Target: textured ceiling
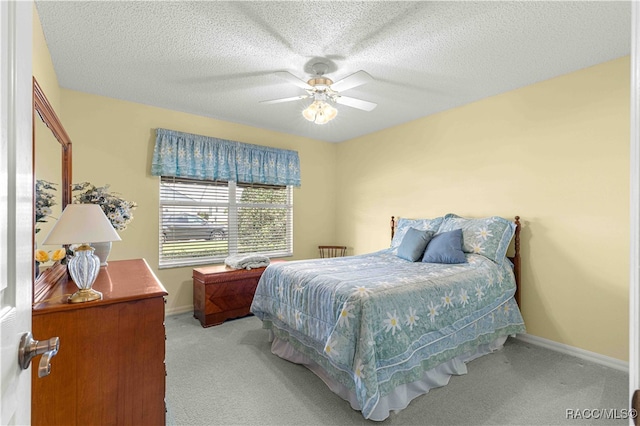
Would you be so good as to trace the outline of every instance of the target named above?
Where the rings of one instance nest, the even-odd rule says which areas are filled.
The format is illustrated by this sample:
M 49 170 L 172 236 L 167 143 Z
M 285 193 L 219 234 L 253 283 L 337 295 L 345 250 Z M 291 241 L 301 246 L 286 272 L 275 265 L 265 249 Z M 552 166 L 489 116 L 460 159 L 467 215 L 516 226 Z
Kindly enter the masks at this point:
M 304 1 L 268 2 L 148 2 L 77 2 L 35 1 L 61 87 L 175 110 L 336 143 L 629 54 L 631 2 L 384 2 L 314 2 Z M 365 69 L 375 80 L 342 93 L 379 104 L 369 113 L 338 104 L 338 117 L 322 127 L 304 120 L 300 112 L 311 102 L 306 100 L 266 105 L 258 101 L 306 94 L 302 89 L 274 75 L 275 71 L 288 71 L 306 81 L 313 73 L 311 66 L 320 59 L 329 65 L 327 76 L 336 81 L 356 71 Z

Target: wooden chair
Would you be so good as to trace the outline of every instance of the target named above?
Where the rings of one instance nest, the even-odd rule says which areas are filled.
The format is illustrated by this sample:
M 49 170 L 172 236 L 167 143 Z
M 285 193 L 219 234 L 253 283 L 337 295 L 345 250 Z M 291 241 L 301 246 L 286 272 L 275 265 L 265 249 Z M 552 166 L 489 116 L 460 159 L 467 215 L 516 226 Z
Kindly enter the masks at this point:
M 321 258 L 326 258 L 341 257 L 345 256 L 347 247 L 345 246 L 325 245 L 318 246 Z

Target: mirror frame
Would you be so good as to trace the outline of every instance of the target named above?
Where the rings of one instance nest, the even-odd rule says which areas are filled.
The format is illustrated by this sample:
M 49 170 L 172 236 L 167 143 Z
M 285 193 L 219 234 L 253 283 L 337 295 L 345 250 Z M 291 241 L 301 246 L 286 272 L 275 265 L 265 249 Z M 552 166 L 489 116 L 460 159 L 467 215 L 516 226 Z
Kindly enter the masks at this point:
M 55 111 L 51 105 L 35 77 L 33 77 L 33 119 L 32 126 L 33 162 L 33 180 L 35 185 L 36 176 L 35 173 L 35 142 L 36 116 L 38 116 L 51 131 L 53 135 L 61 145 L 62 161 L 61 192 L 61 200 L 62 210 L 72 202 L 72 142 Z M 66 266 L 58 262 L 44 271 L 34 280 L 33 301 L 38 300 L 40 295 L 66 275 Z M 33 238 L 34 240 L 32 246 L 35 246 L 35 210 L 34 212 Z

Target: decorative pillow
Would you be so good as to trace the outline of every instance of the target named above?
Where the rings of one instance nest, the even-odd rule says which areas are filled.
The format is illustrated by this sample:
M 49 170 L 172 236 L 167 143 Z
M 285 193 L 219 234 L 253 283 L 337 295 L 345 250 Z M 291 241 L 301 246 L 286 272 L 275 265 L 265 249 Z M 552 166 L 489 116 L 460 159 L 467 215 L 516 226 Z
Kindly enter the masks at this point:
M 463 240 L 463 234 L 461 229 L 457 229 L 451 231 L 435 234 L 427 246 L 421 261 L 427 263 L 439 263 L 450 264 L 465 263 L 467 262 L 465 254 L 462 250 Z
M 422 231 L 411 227 L 406 233 L 398 249 L 397 256 L 409 261 L 414 262 L 421 258 L 429 242 L 435 233 L 431 231 Z
M 395 233 L 391 243 L 391 248 L 394 249 L 399 247 L 406 233 L 409 228 L 414 228 L 418 230 L 437 232 L 443 221 L 444 217 L 439 217 L 432 219 L 413 219 L 399 218 L 397 222 L 396 232 Z
M 497 216 L 475 219 L 464 218 L 453 214 L 446 214 L 438 232 L 444 232 L 456 229 L 462 229 L 463 239 L 463 251 L 467 253 L 473 253 L 480 254 L 499 264 L 504 260 L 510 241 L 514 234 L 515 228 L 515 223 Z

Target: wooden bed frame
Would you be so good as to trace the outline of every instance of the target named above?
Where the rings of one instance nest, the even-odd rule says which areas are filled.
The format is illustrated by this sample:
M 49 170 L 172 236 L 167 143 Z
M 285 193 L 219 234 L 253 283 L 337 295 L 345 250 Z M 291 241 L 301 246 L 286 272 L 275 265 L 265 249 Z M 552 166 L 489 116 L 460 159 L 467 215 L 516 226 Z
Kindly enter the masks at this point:
M 520 299 L 521 270 L 520 240 L 520 231 L 521 225 L 519 216 L 515 216 L 514 221 L 516 226 L 514 234 L 514 256 L 507 256 L 509 260 L 513 263 L 514 274 L 516 283 L 516 291 L 514 297 L 518 305 L 521 306 Z M 396 216 L 392 216 L 390 224 L 391 226 L 391 239 L 393 239 L 397 224 Z

